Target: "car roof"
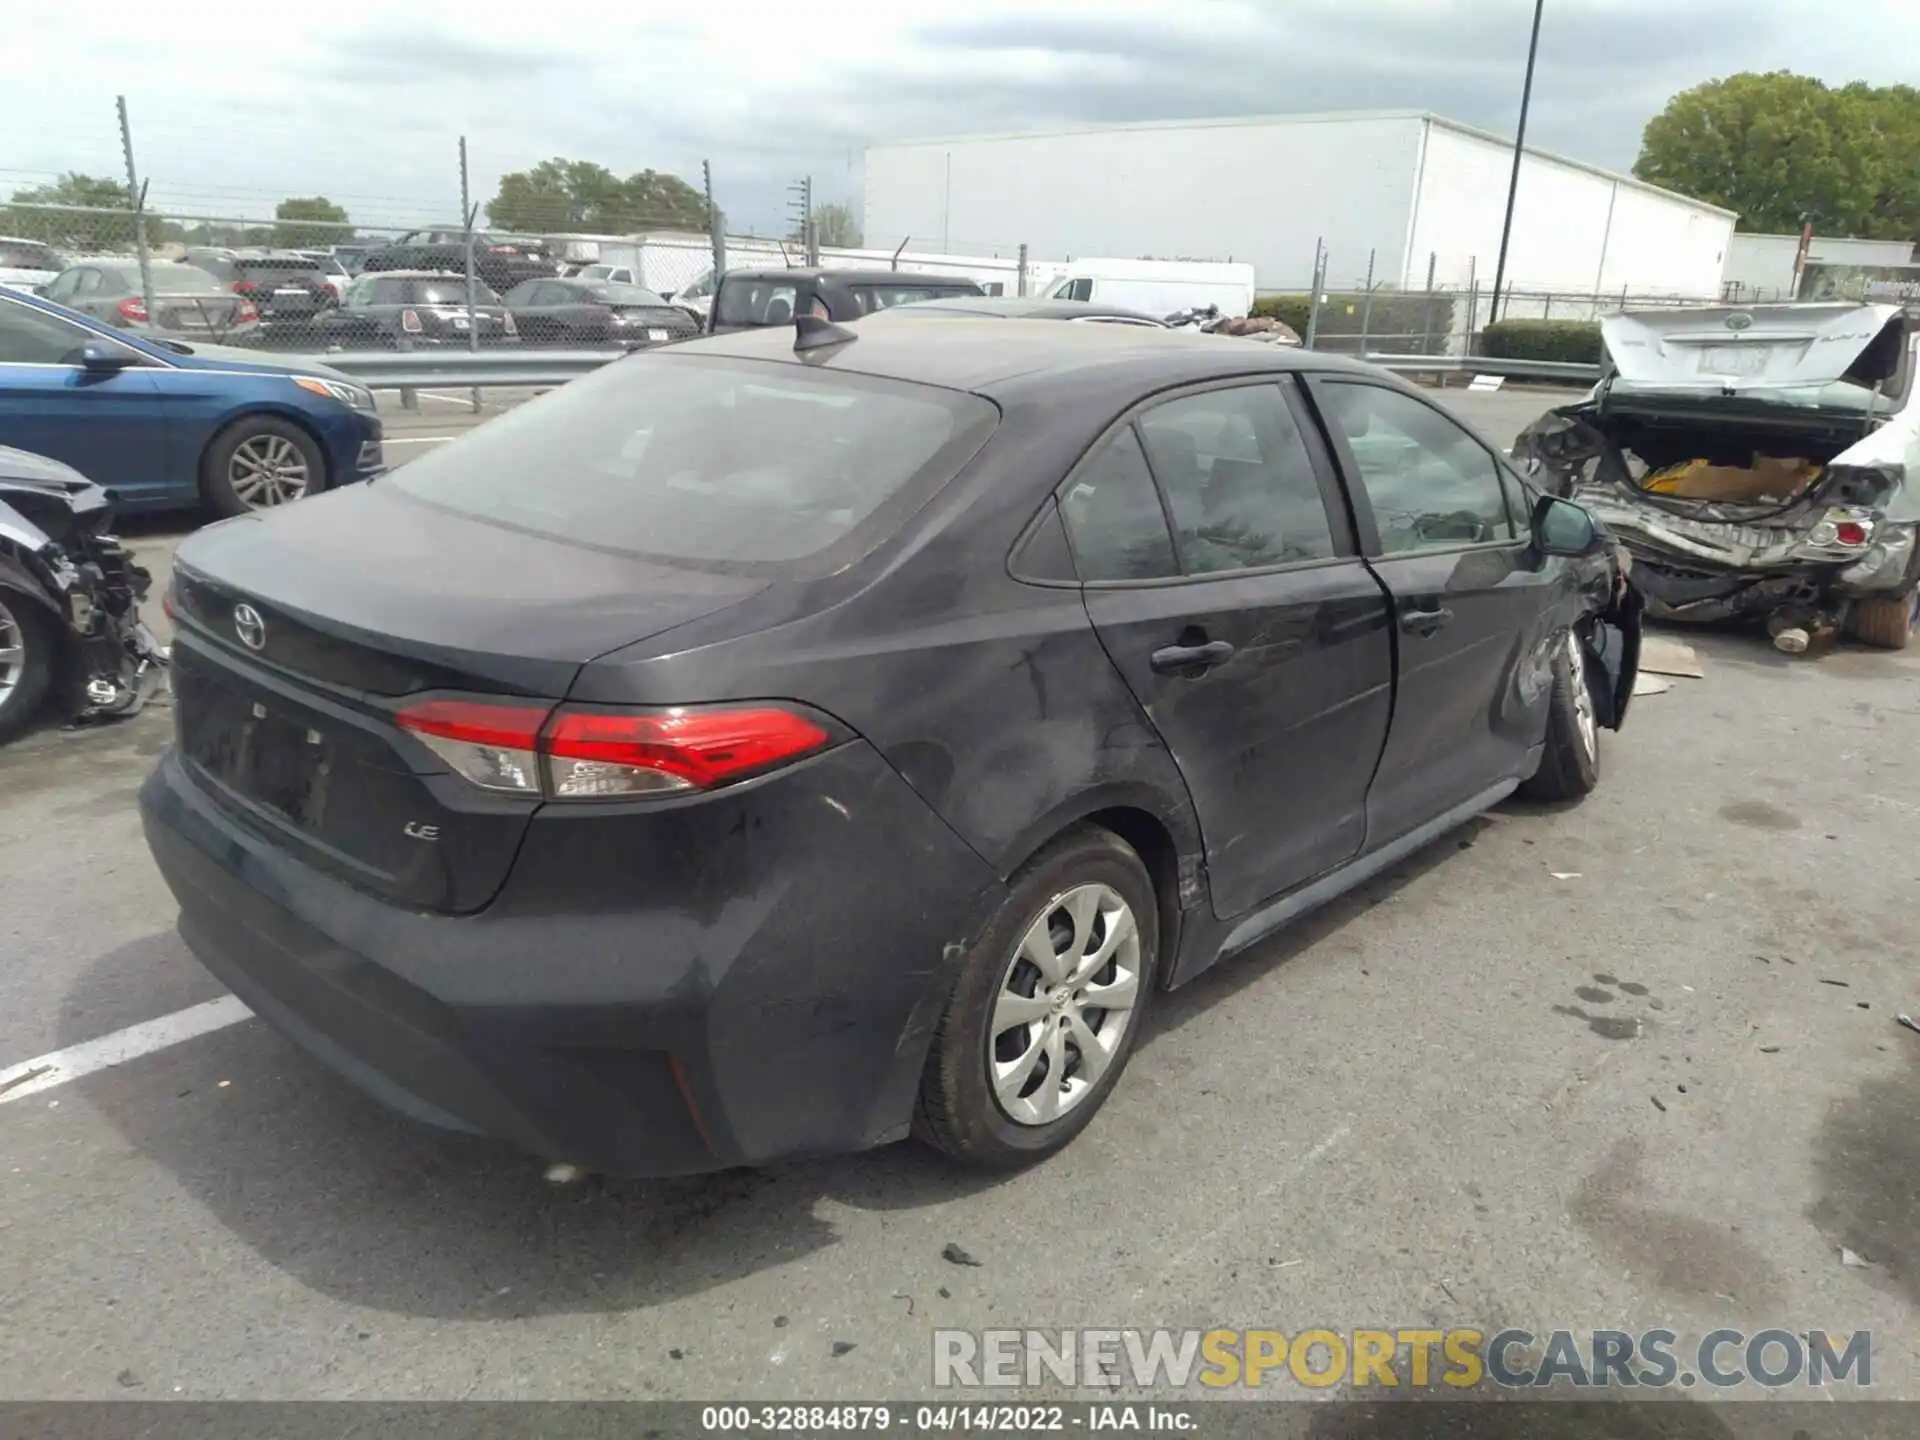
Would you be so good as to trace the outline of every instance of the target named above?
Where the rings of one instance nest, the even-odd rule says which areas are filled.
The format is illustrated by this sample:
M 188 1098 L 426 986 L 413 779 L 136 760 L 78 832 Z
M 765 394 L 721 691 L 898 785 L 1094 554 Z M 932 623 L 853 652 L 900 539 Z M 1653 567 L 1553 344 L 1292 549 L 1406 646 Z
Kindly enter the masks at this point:
M 1032 297 L 958 296 L 932 300 L 908 302 L 876 313 L 896 317 L 926 310 L 935 310 L 945 314 L 1001 318 L 1057 319 L 1090 319 L 1117 318 L 1163 324 L 1161 317 L 1133 309 L 1096 302 Z
M 886 325 L 845 327 L 854 338 L 845 344 L 794 353 L 795 327 L 756 327 L 682 343 L 671 348 L 679 355 L 726 356 L 850 372 L 993 396 L 1039 388 L 1082 389 L 1107 383 L 1118 393 L 1137 395 L 1145 390 L 1237 375 L 1307 371 L 1358 374 L 1389 380 L 1385 373 L 1342 357 L 1262 345 L 1199 333 L 1131 326 L 1061 324 L 1054 320 L 1013 318 L 991 325 L 956 324 L 953 320 L 897 314 Z
M 930 275 L 884 269 L 854 269 L 823 267 L 728 269 L 723 276 L 723 281 L 738 279 L 761 280 L 834 280 L 846 282 L 884 284 L 924 284 L 977 285 L 978 281 L 966 276 Z

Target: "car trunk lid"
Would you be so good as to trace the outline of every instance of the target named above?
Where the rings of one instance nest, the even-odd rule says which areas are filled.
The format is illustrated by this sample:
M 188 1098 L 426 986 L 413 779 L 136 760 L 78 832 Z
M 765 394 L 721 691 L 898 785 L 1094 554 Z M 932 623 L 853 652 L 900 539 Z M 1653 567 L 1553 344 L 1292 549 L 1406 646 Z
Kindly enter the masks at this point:
M 1736 396 L 1795 404 L 1865 410 L 1871 392 L 1901 393 L 1910 363 L 1906 316 L 1899 306 L 1819 303 L 1745 307 L 1694 307 L 1621 313 L 1602 320 L 1602 338 L 1615 373 L 1608 383 L 1609 402 L 1635 391 L 1714 397 Z
M 558 704 L 584 663 L 597 655 L 729 606 L 764 587 L 742 576 L 685 571 L 591 551 L 449 514 L 376 485 L 311 499 L 284 514 L 211 527 L 181 547 L 171 605 L 181 626 L 174 667 L 178 740 L 185 760 L 216 801 L 252 829 L 322 869 L 395 900 L 433 910 L 466 913 L 487 904 L 503 880 L 539 799 L 481 791 L 457 777 L 440 757 L 396 722 L 401 708 L 424 697 L 518 697 L 537 707 Z

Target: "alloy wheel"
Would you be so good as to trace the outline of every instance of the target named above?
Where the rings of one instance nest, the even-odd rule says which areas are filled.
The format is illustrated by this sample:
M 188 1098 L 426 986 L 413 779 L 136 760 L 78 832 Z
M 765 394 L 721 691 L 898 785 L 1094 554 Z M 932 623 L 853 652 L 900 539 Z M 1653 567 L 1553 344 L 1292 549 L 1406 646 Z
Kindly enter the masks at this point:
M 1575 719 L 1581 746 L 1589 762 L 1596 757 L 1598 740 L 1596 713 L 1587 679 L 1584 649 L 1576 633 L 1569 631 L 1566 642 Z
M 25 636 L 23 628 L 4 600 L 0 600 L 0 704 L 4 704 L 16 689 L 24 674 L 26 665 Z
M 1138 923 L 1127 901 L 1110 885 L 1095 883 L 1077 886 L 1049 900 L 1030 924 L 1002 974 L 987 1035 L 987 1079 L 999 1108 L 1015 1123 L 1028 1126 L 1048 1125 L 1084 1102 L 1111 1065 L 1131 1023 L 1139 990 L 1141 959 Z
M 307 493 L 310 479 L 308 463 L 298 446 L 284 436 L 273 434 L 262 434 L 248 438 L 235 447 L 229 462 L 229 479 L 236 497 L 249 509 L 267 508 L 296 501 Z

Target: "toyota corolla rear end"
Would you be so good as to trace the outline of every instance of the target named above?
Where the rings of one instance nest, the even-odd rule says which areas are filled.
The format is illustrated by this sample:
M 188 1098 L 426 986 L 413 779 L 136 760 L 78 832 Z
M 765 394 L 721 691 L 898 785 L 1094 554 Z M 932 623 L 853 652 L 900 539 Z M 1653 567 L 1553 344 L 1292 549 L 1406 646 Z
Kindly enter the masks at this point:
M 712 688 L 651 694 L 634 654 L 727 647 L 786 616 L 811 576 L 845 574 L 986 440 L 995 412 L 976 398 L 780 365 L 642 355 L 532 404 L 378 482 L 206 530 L 180 547 L 172 595 L 177 742 L 141 792 L 146 832 L 194 953 L 262 1016 L 362 1088 L 426 1122 L 501 1136 L 543 1156 L 619 1173 L 672 1173 L 873 1145 L 904 1134 L 924 1048 L 925 1004 L 946 947 L 966 934 L 999 882 L 863 738 L 805 693 L 760 693 L 720 659 Z
M 1514 456 L 1600 517 L 1635 555 L 1635 579 L 1658 618 L 1709 621 L 1763 617 L 1786 649 L 1804 648 L 1808 634 L 1876 609 L 1909 609 L 1920 571 L 1920 405 L 1915 404 L 1916 341 L 1898 307 L 1820 304 L 1683 309 L 1610 317 L 1602 326 L 1613 372 L 1584 403 L 1548 413 L 1516 441 Z

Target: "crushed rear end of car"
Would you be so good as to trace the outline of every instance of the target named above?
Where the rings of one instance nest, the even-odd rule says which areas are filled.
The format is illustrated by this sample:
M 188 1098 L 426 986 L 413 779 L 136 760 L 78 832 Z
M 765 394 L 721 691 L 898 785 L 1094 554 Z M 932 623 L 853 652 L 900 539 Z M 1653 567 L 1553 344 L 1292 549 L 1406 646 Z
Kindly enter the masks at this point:
M 1587 506 L 1634 555 L 1634 577 L 1654 618 L 1703 622 L 1749 620 L 1764 624 L 1782 649 L 1795 650 L 1843 628 L 1893 644 L 1884 616 L 1904 606 L 1909 620 L 1920 573 L 1920 407 L 1913 403 L 1916 337 L 1898 306 L 1791 305 L 1674 310 L 1613 316 L 1603 324 L 1611 372 L 1587 400 L 1548 413 L 1517 439 L 1513 458 L 1547 488 Z

